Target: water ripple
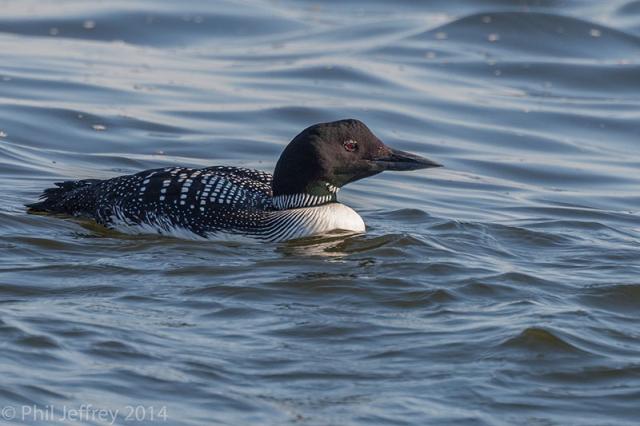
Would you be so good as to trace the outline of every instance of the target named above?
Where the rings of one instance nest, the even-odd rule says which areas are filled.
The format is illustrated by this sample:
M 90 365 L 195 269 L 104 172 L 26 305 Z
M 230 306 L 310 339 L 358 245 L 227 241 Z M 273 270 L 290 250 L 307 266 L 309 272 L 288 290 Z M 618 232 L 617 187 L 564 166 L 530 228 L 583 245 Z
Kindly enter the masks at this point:
M 0 112 L 0 334 L 4 339 L 0 396 L 4 405 L 122 408 L 128 405 L 167 406 L 169 424 L 423 424 L 428 417 L 433 424 L 636 424 L 638 416 L 638 333 L 640 230 L 637 73 L 640 62 L 640 2 L 631 0 L 600 2 L 472 0 L 419 2 L 268 2 L 108 2 L 5 0 L 0 19 Z M 382 174 L 344 187 L 339 199 L 359 211 L 368 225 L 364 236 L 338 233 L 280 244 L 202 242 L 118 234 L 86 220 L 25 214 L 24 206 L 55 180 L 107 177 L 170 165 L 204 166 L 223 164 L 272 170 L 284 145 L 308 124 L 347 117 L 363 119 L 388 145 L 432 157 L 447 167 L 423 172 Z

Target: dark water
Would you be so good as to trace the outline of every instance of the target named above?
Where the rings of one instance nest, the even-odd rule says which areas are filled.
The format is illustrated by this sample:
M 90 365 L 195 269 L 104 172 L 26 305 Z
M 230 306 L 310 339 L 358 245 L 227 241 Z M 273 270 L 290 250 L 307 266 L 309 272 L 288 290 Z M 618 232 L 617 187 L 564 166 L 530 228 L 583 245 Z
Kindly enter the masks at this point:
M 4 423 L 50 424 L 295 425 L 508 425 L 636 425 L 640 418 L 640 1 L 485 0 L 412 2 L 182 1 L 0 1 L 0 221 L 0 404 Z M 173 164 L 200 166 L 227 164 L 271 170 L 283 146 L 306 125 L 348 117 L 360 118 L 391 146 L 425 155 L 445 164 L 445 169 L 381 175 L 344 188 L 340 199 L 360 212 L 369 228 L 366 235 L 322 237 L 283 244 L 208 243 L 118 235 L 87 223 L 25 214 L 23 205 L 56 180 L 105 177 Z M 97 410 L 119 411 L 115 422 L 99 420 Z M 74 418 L 68 412 L 90 404 Z

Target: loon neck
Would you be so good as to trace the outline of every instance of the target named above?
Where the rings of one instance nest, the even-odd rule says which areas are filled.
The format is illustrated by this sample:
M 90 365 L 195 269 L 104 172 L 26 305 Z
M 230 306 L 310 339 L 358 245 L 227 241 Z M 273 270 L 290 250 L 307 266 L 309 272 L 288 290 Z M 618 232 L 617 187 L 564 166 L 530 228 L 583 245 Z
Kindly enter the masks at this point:
M 324 195 L 314 195 L 306 193 L 298 193 L 296 194 L 275 195 L 272 199 L 273 206 L 278 210 L 294 209 L 297 208 L 313 207 L 337 201 L 336 193 Z
M 279 210 L 319 206 L 328 203 L 337 202 L 337 194 L 339 188 L 328 183 L 324 182 L 319 182 L 314 185 L 309 185 L 305 191 L 288 194 L 275 194 L 272 199 L 274 207 Z

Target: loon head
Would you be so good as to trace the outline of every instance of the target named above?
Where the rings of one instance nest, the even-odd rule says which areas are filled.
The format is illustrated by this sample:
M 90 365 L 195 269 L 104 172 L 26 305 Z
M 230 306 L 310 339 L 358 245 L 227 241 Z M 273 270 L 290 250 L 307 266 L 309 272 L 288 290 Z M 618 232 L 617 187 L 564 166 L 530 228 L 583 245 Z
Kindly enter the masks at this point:
M 355 118 L 331 122 L 316 124 L 305 129 L 292 140 L 283 151 L 274 170 L 273 193 L 274 197 L 301 194 L 306 194 L 325 200 L 335 200 L 335 194 L 339 188 L 351 182 L 374 175 L 386 170 L 412 170 L 442 166 L 437 163 L 424 157 L 390 148 L 377 138 L 365 124 Z

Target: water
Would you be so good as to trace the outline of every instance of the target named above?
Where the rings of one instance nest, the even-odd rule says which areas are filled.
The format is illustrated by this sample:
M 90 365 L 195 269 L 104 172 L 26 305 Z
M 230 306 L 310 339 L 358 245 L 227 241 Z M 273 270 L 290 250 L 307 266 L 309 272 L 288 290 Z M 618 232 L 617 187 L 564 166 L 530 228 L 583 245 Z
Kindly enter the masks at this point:
M 0 0 L 0 223 L 0 359 L 2 422 L 36 424 L 418 425 L 427 424 L 633 425 L 640 419 L 640 149 L 640 1 L 484 0 L 415 2 L 173 1 L 101 2 Z M 24 214 L 23 203 L 33 201 L 44 187 L 63 179 L 104 178 L 167 165 L 203 166 L 225 164 L 272 170 L 283 145 L 308 124 L 350 117 L 359 118 L 391 146 L 442 161 L 444 169 L 379 175 L 344 188 L 339 198 L 360 212 L 368 226 L 367 235 L 322 237 L 282 244 L 208 243 L 112 233 L 88 222 Z M 117 411 L 115 420 L 99 420 L 97 410 Z

